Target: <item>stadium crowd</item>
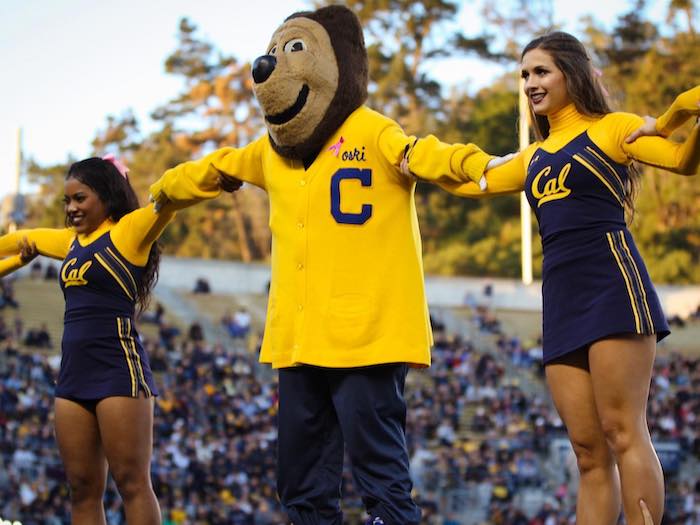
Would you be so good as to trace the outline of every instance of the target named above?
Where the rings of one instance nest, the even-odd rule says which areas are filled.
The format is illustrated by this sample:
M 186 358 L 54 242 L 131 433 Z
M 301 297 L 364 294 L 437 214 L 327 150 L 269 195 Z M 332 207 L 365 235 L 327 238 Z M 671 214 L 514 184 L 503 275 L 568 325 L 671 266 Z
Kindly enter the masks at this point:
M 543 391 L 538 343 L 525 344 L 501 333 L 500 324 L 489 311 L 477 307 L 473 317 L 474 337 L 469 340 L 447 333 L 439 318 L 434 318 L 435 342 L 432 367 L 409 373 L 407 434 L 416 496 L 424 511 L 424 522 L 433 525 L 459 525 L 469 516 L 477 523 L 521 525 L 555 525 L 572 523 L 576 483 L 572 455 L 553 446 L 566 436 L 563 426 Z M 166 524 L 286 524 L 275 494 L 276 386 L 273 376 L 258 367 L 256 359 L 238 337 L 219 342 L 208 341 L 196 325 L 182 331 L 165 322 L 162 304 L 157 316 L 143 319 L 159 323 L 159 337 L 145 341 L 161 394 L 156 401 L 152 478 Z M 0 518 L 20 521 L 24 524 L 58 525 L 69 522 L 68 490 L 52 433 L 53 385 L 60 358 L 56 352 L 39 351 L 24 344 L 29 330 L 18 309 L 12 309 L 0 324 Z M 666 353 L 657 359 L 649 409 L 649 424 L 655 439 L 677 444 L 684 457 L 700 459 L 700 360 Z M 667 480 L 673 500 L 669 501 L 668 524 L 700 525 L 700 479 L 684 478 L 672 471 Z M 362 522 L 362 504 L 348 469 L 344 478 L 344 509 L 350 523 Z M 115 486 L 110 481 L 105 503 L 108 524 L 125 524 Z

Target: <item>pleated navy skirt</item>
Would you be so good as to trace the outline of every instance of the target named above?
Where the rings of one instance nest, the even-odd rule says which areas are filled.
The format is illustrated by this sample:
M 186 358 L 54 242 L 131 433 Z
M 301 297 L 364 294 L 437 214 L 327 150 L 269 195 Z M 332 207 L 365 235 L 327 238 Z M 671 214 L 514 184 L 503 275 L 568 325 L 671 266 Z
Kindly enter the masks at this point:
M 97 400 L 115 396 L 138 397 L 142 391 L 146 397 L 158 395 L 149 363 L 148 357 L 141 344 L 139 336 L 134 327 L 132 318 L 117 316 L 110 319 L 92 319 L 87 321 L 66 322 L 62 342 L 62 359 L 55 394 L 58 397 L 77 400 Z
M 544 246 L 543 273 L 543 351 L 545 364 L 568 353 L 585 347 L 598 340 L 611 336 L 625 334 L 656 335 L 658 342 L 670 333 L 667 322 L 656 293 L 641 257 L 628 230 L 622 229 L 617 231 L 558 235 Z

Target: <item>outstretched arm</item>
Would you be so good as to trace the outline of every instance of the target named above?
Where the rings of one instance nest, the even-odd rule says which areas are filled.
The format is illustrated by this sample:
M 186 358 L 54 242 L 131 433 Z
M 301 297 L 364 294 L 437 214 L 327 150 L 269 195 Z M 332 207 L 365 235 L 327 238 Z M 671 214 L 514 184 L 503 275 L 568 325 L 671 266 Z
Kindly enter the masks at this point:
M 471 181 L 477 182 L 481 179 L 492 156 L 484 152 L 474 144 L 449 144 L 442 142 L 433 135 L 418 139 L 412 136 L 407 136 L 397 124 L 393 123 L 385 128 L 379 135 L 379 146 L 388 160 L 397 168 L 402 162 L 407 162 L 411 175 L 417 179 L 437 183 L 463 183 Z
M 700 85 L 693 88 L 679 95 L 665 113 L 656 119 L 648 116 L 643 117 L 644 123 L 637 129 L 632 132 L 626 139 L 626 143 L 632 143 L 638 138 L 644 136 L 662 136 L 667 137 L 676 129 L 682 125 L 691 117 L 700 115 Z
M 700 85 L 699 85 L 679 95 L 674 101 L 667 111 L 656 120 L 656 129 L 661 135 L 668 136 L 676 129 L 686 122 L 690 117 L 698 117 L 700 114 Z
M 147 262 L 151 247 L 174 217 L 175 211 L 173 204 L 167 203 L 157 212 L 154 203 L 150 203 L 146 206 L 138 209 L 122 217 L 111 231 L 111 238 L 116 248 L 128 261 L 137 266 L 144 266 Z
M 204 200 L 217 197 L 222 189 L 227 190 L 228 186 L 237 183 L 231 179 L 250 183 L 265 188 L 262 165 L 262 152 L 269 137 L 265 136 L 242 148 L 222 148 L 198 160 L 183 163 L 165 172 L 163 176 L 150 187 L 150 194 L 158 210 L 168 202 L 173 210 L 190 206 Z
M 643 137 L 625 149 L 629 157 L 642 163 L 683 175 L 696 175 L 700 166 L 700 125 L 696 124 L 693 128 L 685 142 L 679 144 L 660 137 Z
M 692 175 L 697 173 L 700 166 L 700 125 L 696 123 L 686 140 L 682 143 L 676 143 L 661 137 L 642 137 L 631 144 L 623 143 L 622 148 L 629 159 L 633 159 L 645 164 L 665 169 L 683 175 Z
M 25 264 L 22 260 L 20 254 L 5 258 L 0 261 L 0 277 L 4 277 L 24 266 Z
M 432 135 L 415 140 L 406 153 L 409 171 L 419 179 L 436 183 L 457 183 L 478 182 L 483 176 L 492 157 L 473 144 L 448 144 L 441 141 Z
M 147 262 L 151 247 L 174 217 L 176 211 L 218 196 L 222 190 L 228 192 L 236 191 L 240 188 L 243 180 L 247 180 L 255 184 L 262 184 L 262 170 L 260 160 L 260 150 L 264 137 L 244 148 L 222 148 L 199 160 L 183 163 L 165 172 L 162 177 L 150 187 L 151 203 L 124 216 L 112 231 L 112 239 L 120 253 L 130 262 L 138 266 L 144 266 Z
M 439 182 L 438 185 L 449 192 L 462 197 L 475 198 L 483 198 L 516 193 L 523 190 L 527 173 L 527 167 L 539 144 L 535 143 L 530 145 L 523 151 L 515 155 L 504 163 L 486 171 L 484 178 L 479 184 L 472 181 L 464 183 Z
M 683 143 L 677 143 L 659 136 L 645 136 L 641 137 L 630 144 L 625 141 L 626 137 L 643 123 L 643 119 L 635 115 L 626 113 L 613 113 L 607 115 L 588 130 L 589 137 L 607 154 L 617 162 L 626 164 L 633 160 L 646 164 L 684 175 L 696 174 L 700 166 L 700 124 L 695 124 L 689 135 Z
M 0 257 L 5 256 L 17 255 L 21 253 L 25 238 L 30 245 L 36 246 L 39 254 L 61 260 L 65 258 L 72 242 L 75 237 L 75 232 L 71 229 L 57 229 L 39 228 L 41 229 L 21 230 L 7 234 L 0 237 Z
M 25 236 L 20 243 L 20 253 L 16 255 L 0 260 L 0 277 L 3 277 L 26 265 L 39 255 L 39 253 L 35 243 L 30 243 Z

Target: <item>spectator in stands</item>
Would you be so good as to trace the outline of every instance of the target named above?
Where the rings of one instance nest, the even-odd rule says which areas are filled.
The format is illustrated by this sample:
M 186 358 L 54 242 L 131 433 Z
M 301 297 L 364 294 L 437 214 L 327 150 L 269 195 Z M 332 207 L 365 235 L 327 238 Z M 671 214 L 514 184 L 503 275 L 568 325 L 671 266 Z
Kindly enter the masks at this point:
M 21 339 L 24 332 L 24 323 L 20 315 L 16 315 L 14 321 L 13 326 L 13 330 L 12 334 L 17 340 Z
M 196 281 L 194 286 L 193 293 L 198 294 L 208 294 L 212 291 L 208 280 L 203 277 L 199 277 Z
M 139 318 L 140 321 L 144 323 L 150 323 L 155 324 L 160 326 L 163 321 L 163 317 L 165 313 L 165 308 L 161 302 L 157 302 L 153 311 L 149 311 L 143 312 Z
M 30 275 L 31 279 L 36 279 L 40 277 L 42 272 L 42 266 L 41 261 L 37 260 L 36 260 L 31 264 Z
M 240 307 L 236 312 L 233 319 L 237 329 L 238 336 L 242 338 L 247 336 L 249 332 L 251 323 L 251 315 L 245 307 Z
M 492 310 L 485 306 L 481 305 L 477 306 L 474 318 L 476 321 L 478 326 L 483 332 L 497 334 L 501 334 L 500 321 L 495 316 Z
M 2 279 L 0 282 L 0 287 L 1 291 L 0 298 L 0 308 L 3 308 L 7 306 L 14 308 L 18 308 L 19 305 L 14 296 L 14 288 L 11 280 L 7 279 Z
M 445 329 L 445 326 L 442 320 L 430 313 L 429 316 L 430 322 L 434 335 L 437 333 L 443 333 Z
M 148 360 L 133 326 L 136 307 L 143 310 L 147 304 L 156 278 L 159 259 L 157 239 L 176 211 L 175 205 L 166 202 L 157 209 L 152 203 L 140 209 L 125 167 L 112 156 L 90 158 L 72 164 L 65 179 L 64 200 L 67 228 L 22 230 L 0 237 L 0 256 L 11 256 L 2 262 L 2 273 L 7 273 L 27 263 L 22 251 L 27 245 L 46 256 L 63 260 L 60 282 L 66 301 L 61 366 L 55 392 L 55 431 L 71 490 L 72 520 L 77 523 L 105 523 L 103 498 L 108 467 L 118 487 L 124 504 L 127 522 L 161 524 L 160 509 L 151 485 L 150 468 L 155 387 Z M 194 198 L 188 204 L 202 200 Z
M 472 291 L 467 291 L 464 296 L 463 300 L 463 304 L 473 310 L 477 307 L 478 303 L 476 297 Z
M 674 326 L 680 328 L 681 328 L 685 327 L 686 323 L 684 319 L 679 315 L 675 314 L 668 317 L 667 322 L 670 328 Z
M 694 320 L 700 320 L 700 304 L 698 304 L 697 308 L 690 314 L 690 318 Z
M 26 265 L 38 256 L 38 252 L 35 245 L 25 239 L 18 240 L 16 248 L 17 253 L 13 256 L 0 260 L 0 276 L 4 276 L 10 273 L 19 266 Z M 0 308 L 7 306 L 18 308 L 19 305 L 14 297 L 14 289 L 11 279 L 0 279 L 0 286 L 1 290 L 0 299 Z
M 233 338 L 246 338 L 250 330 L 251 318 L 250 314 L 245 307 L 240 307 L 233 316 L 228 313 L 224 315 L 221 321 L 226 328 L 229 334 Z
M 492 283 L 485 283 L 482 294 L 483 298 L 482 301 L 482 306 L 490 310 L 493 306 L 494 291 L 494 287 Z
M 558 513 L 556 509 L 553 504 L 549 502 L 545 502 L 544 504 L 537 514 L 535 518 L 531 523 L 534 525 L 557 525 L 557 517 Z
M 52 263 L 48 263 L 45 270 L 44 279 L 46 280 L 50 280 L 52 281 L 57 279 L 58 277 L 58 272 L 56 266 Z
M 204 338 L 202 326 L 199 322 L 193 322 L 190 326 L 188 330 L 188 336 L 190 341 L 197 342 L 201 342 Z
M 495 523 L 533 525 L 522 516 L 533 518 L 553 493 L 557 505 L 550 505 L 550 519 L 560 525 L 573 522 L 571 493 L 563 479 L 555 478 L 549 470 L 563 471 L 558 459 L 546 455 L 551 439 L 565 435 L 547 403 L 509 383 L 524 378 L 516 371 L 495 376 L 493 382 L 496 400 L 468 398 L 469 385 L 480 383 L 474 374 L 483 351 L 488 351 L 495 371 L 505 365 L 507 355 L 491 345 L 478 350 L 469 342 L 445 333 L 437 341 L 432 368 L 413 375 L 417 383 L 407 388 L 408 415 L 407 438 L 411 441 L 413 486 L 426 518 L 439 525 L 464 523 L 465 516 L 479 523 Z M 285 524 L 274 491 L 276 384 L 256 374 L 255 356 L 237 355 L 233 349 L 203 343 L 199 349 L 175 336 L 170 353 L 156 340 L 144 341 L 154 373 L 159 367 L 163 389 L 156 402 L 157 416 L 154 421 L 153 482 L 163 513 L 163 523 L 194 523 L 198 512 L 208 513 L 203 523 L 220 525 L 253 519 L 256 525 Z M 49 357 L 8 351 L 0 345 L 0 516 L 28 523 L 59 525 L 69 522 L 68 498 L 51 428 L 53 373 Z M 679 415 L 677 430 L 683 437 L 689 454 L 699 433 L 695 416 L 700 412 L 696 392 L 700 391 L 700 361 L 673 354 L 657 359 L 655 378 L 664 377 L 663 387 L 653 384 L 648 420 L 657 441 L 659 418 L 667 413 Z M 468 421 L 453 423 L 458 438 L 451 447 L 440 444 L 436 433 L 449 404 L 458 404 L 460 413 L 481 405 L 489 416 L 485 434 L 476 435 Z M 31 479 L 44 479 L 31 506 L 20 509 L 17 503 L 21 480 L 15 458 L 23 464 Z M 348 474 L 343 481 L 343 504 L 348 516 L 359 515 L 362 503 Z M 109 482 L 104 504 L 111 524 L 125 523 L 114 484 Z M 695 505 L 700 491 L 692 486 L 698 476 L 694 471 L 682 474 L 691 481 L 690 493 L 680 485 L 678 515 Z M 490 503 L 497 477 L 504 477 L 504 469 L 513 475 L 506 485 L 512 496 L 509 501 Z M 177 464 L 169 451 L 188 441 L 195 452 L 193 456 L 179 455 Z M 679 521 L 669 505 L 667 522 L 688 525 L 694 521 Z M 526 482 L 521 473 L 535 466 L 539 476 Z M 525 428 L 510 434 L 514 422 L 525 422 Z M 536 434 L 546 445 L 533 445 Z M 502 453 L 504 438 L 509 445 L 507 454 Z M 502 427 L 488 434 L 497 420 Z M 234 499 L 246 502 L 234 510 Z M 437 393 L 445 385 L 450 385 L 447 392 Z M 29 433 L 29 442 L 20 437 Z M 484 502 L 477 497 L 483 490 Z
M 27 333 L 24 340 L 24 345 L 40 348 L 51 348 L 52 346 L 49 332 L 46 323 L 42 323 L 38 329 L 30 329 Z
M 539 471 L 539 467 L 533 451 L 526 447 L 517 457 L 515 460 L 515 474 L 519 485 L 530 486 L 535 486 L 539 484 L 541 480 L 541 476 Z
M 166 321 L 162 321 L 159 327 L 159 331 L 160 343 L 169 351 L 173 351 L 175 348 L 175 339 L 180 333 L 180 329 Z

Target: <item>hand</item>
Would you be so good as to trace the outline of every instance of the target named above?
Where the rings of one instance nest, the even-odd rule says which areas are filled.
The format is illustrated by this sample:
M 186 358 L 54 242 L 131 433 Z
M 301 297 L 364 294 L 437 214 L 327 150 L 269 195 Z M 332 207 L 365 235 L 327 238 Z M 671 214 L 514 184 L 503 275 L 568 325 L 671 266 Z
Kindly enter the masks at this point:
M 515 157 L 519 153 L 510 153 L 500 157 L 494 157 L 487 163 L 486 167 L 486 171 L 497 167 L 506 163 Z
M 408 177 L 413 177 L 413 175 L 410 171 L 408 158 L 405 156 L 401 159 L 400 166 L 400 170 L 402 174 Z
M 19 244 L 20 252 L 20 259 L 23 264 L 27 264 L 39 255 L 39 253 L 35 243 L 28 241 L 27 237 L 23 237 Z
M 646 504 L 643 499 L 640 499 L 639 502 L 641 509 L 644 521 L 644 525 L 654 525 L 653 519 L 649 510 Z
M 221 189 L 226 192 L 232 193 L 240 189 L 243 183 L 239 180 L 224 174 L 219 174 L 219 184 Z
M 162 193 L 157 197 L 152 196 L 154 195 L 149 195 L 149 201 L 153 203 L 154 212 L 158 214 L 169 201 Z
M 416 138 L 412 144 L 406 144 L 403 153 L 402 159 L 399 166 L 401 173 L 407 177 L 411 179 L 417 179 L 415 175 L 410 171 L 409 165 L 409 161 L 410 155 L 413 149 L 416 145 L 418 141 Z
M 656 126 L 656 119 L 649 116 L 644 116 L 644 124 L 630 134 L 625 140 L 626 143 L 629 144 L 633 142 L 638 138 L 644 136 L 663 136 L 657 131 Z

